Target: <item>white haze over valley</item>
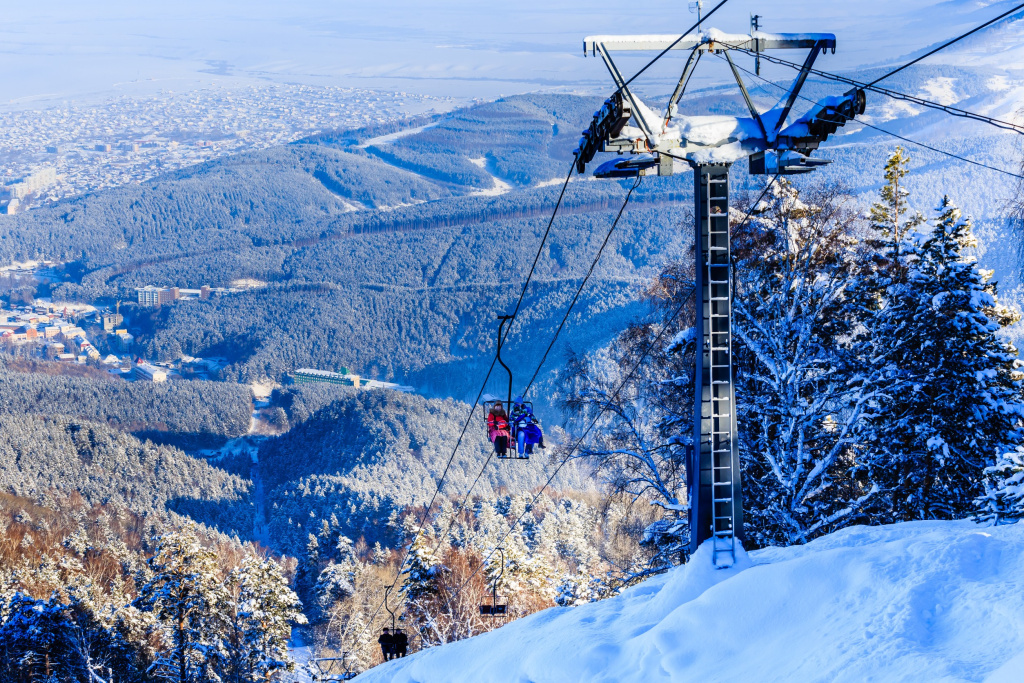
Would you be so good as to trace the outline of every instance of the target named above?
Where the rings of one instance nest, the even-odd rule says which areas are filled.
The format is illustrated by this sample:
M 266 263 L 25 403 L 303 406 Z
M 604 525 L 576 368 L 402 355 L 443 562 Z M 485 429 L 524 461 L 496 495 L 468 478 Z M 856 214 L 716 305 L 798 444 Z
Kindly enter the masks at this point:
M 5 75 L 0 107 L 36 108 L 70 99 L 85 100 L 119 94 L 152 94 L 162 89 L 185 90 L 208 85 L 271 82 L 396 90 L 432 96 L 486 98 L 545 89 L 603 92 L 609 85 L 601 62 L 582 57 L 582 38 L 587 34 L 681 32 L 696 21 L 684 2 L 660 0 L 626 6 L 606 0 L 579 2 L 528 0 L 504 3 L 482 3 L 465 0 L 358 2 L 294 1 L 137 3 L 120 0 L 86 3 L 58 0 L 46 3 L 4 2 L 0 39 L 0 61 Z M 763 30 L 784 32 L 833 31 L 838 39 L 837 53 L 819 60 L 820 67 L 835 70 L 894 63 L 1009 8 L 1010 3 L 958 0 L 938 4 L 925 0 L 838 2 L 732 0 L 707 24 L 731 32 L 747 32 L 750 13 L 761 13 Z M 1020 26 L 1009 22 L 993 33 L 935 58 L 929 63 L 988 64 L 1003 72 L 1008 86 L 1020 76 Z M 680 55 L 653 70 L 651 83 L 668 87 L 679 67 Z M 623 60 L 625 71 L 641 61 Z

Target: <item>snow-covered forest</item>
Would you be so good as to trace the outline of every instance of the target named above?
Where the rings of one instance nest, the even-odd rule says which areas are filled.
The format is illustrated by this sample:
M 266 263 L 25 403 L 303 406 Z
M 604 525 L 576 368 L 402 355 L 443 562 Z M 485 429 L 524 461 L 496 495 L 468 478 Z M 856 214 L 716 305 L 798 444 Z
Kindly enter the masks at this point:
M 944 194 L 931 198 L 932 210 L 917 210 L 919 198 L 906 191 L 907 152 L 896 148 L 871 211 L 859 211 L 855 199 L 836 187 L 802 193 L 783 180 L 772 186 L 758 204 L 733 211 L 739 291 L 737 311 L 738 396 L 745 510 L 744 544 L 747 549 L 801 545 L 848 527 L 925 520 L 969 519 L 980 525 L 1008 523 L 1024 516 L 1024 443 L 1021 363 L 1003 331 L 1021 318 L 1017 311 L 999 303 L 997 283 L 976 263 L 971 222 Z M 383 546 L 351 553 L 352 541 L 342 534 L 343 507 L 309 536 L 300 565 L 301 593 L 325 608 L 316 628 L 322 653 L 347 656 L 361 669 L 380 655 L 370 635 L 391 622 L 380 610 L 382 581 L 400 574 L 402 623 L 418 648 L 461 640 L 499 625 L 476 612 L 496 584 L 515 618 L 552 605 L 578 605 L 616 595 L 639 581 L 688 561 L 684 454 L 692 442 L 693 342 L 691 309 L 692 264 L 671 264 L 647 290 L 656 319 L 632 326 L 600 352 L 571 355 L 558 376 L 568 435 L 579 434 L 593 418 L 600 427 L 573 453 L 566 438 L 554 454 L 591 467 L 602 486 L 596 497 L 481 497 L 464 506 L 459 499 L 442 501 L 425 530 L 417 534 L 416 516 L 390 515 L 389 527 L 402 527 L 411 551 L 403 564 Z M 302 497 L 332 499 L 331 489 L 313 486 Z M 627 375 L 639 360 L 641 371 Z
M 692 178 L 680 157 L 672 176 L 606 179 L 584 176 L 577 142 L 604 94 L 520 94 L 357 130 L 326 130 L 289 145 L 234 156 L 0 217 L 0 261 L 1 273 L 0 295 L 12 308 L 38 300 L 122 312 L 133 346 L 113 348 L 98 324 L 87 329 L 102 350 L 189 367 L 164 382 L 130 381 L 98 364 L 59 363 L 14 332 L 24 318 L 11 315 L 0 361 L 0 683 L 308 683 L 309 679 L 405 681 L 777 680 L 985 680 L 1005 664 L 1024 673 L 1024 592 L 1024 362 L 1020 358 L 1024 215 L 1020 147 L 975 117 L 948 129 L 945 107 L 957 105 L 1012 120 L 1024 86 L 973 53 L 971 61 L 922 63 L 890 74 L 875 58 L 856 75 L 913 95 L 891 102 L 869 89 L 869 106 L 827 140 L 804 141 L 823 164 L 810 175 L 760 175 L 740 162 L 731 166 L 729 210 L 731 282 L 717 299 L 730 309 L 728 360 L 735 397 L 736 439 L 744 506 L 733 566 L 715 571 L 707 544 L 694 551 L 688 481 L 694 481 L 696 359 L 723 349 L 698 345 Z M 732 120 L 775 104 L 792 81 L 742 55 L 749 88 L 740 95 L 700 80 L 688 90 L 683 114 Z M 488 435 L 485 401 L 510 390 L 533 400 L 545 438 L 528 460 L 500 459 Z M 304 366 L 412 385 L 413 392 L 295 383 Z M 226 288 L 156 306 L 135 304 L 137 286 Z M 800 92 L 811 101 L 837 95 L 836 81 L 818 71 Z M 401 628 L 412 657 L 390 662 L 384 628 Z M 955 0 L 959 19 L 993 5 Z M 503 344 L 495 317 L 515 311 Z M 638 84 L 636 92 L 652 103 L 668 94 Z M 645 165 L 665 150 L 633 145 Z
M 86 503 L 80 498 L 38 505 L 31 500 L 4 494 L 0 500 L 0 605 L 0 680 L 14 682 L 41 680 L 78 681 L 257 681 L 294 668 L 286 653 L 292 625 L 306 622 L 295 594 L 289 587 L 285 567 L 252 544 L 243 543 L 192 523 L 158 524 L 119 505 Z
M 271 398 L 282 433 L 258 447 L 259 501 L 244 466 L 232 475 L 173 448 L 140 441 L 119 430 L 152 420 L 123 413 L 94 380 L 3 371 L 8 388 L 37 386 L 38 404 L 5 391 L 3 481 L 7 490 L 1 622 L 7 654 L 6 681 L 58 675 L 65 680 L 154 680 L 171 675 L 182 680 L 255 680 L 290 668 L 286 645 L 292 626 L 302 625 L 317 657 L 340 657 L 357 671 L 382 663 L 376 635 L 391 619 L 381 608 L 385 585 L 400 577 L 390 603 L 416 651 L 486 633 L 504 622 L 480 615 L 479 605 L 500 600 L 514 620 L 553 606 L 572 607 L 606 599 L 688 561 L 684 456 L 692 435 L 692 264 L 681 258 L 645 286 L 646 315 L 597 350 L 572 352 L 562 360 L 553 397 L 566 417 L 564 425 L 549 425 L 550 452 L 525 464 L 493 471 L 479 484 L 472 477 L 490 451 L 481 429 L 472 431 L 447 476 L 449 484 L 428 511 L 424 500 L 469 408 L 461 403 L 386 392 L 314 387 L 282 387 Z M 805 191 L 782 180 L 772 183 L 757 204 L 732 209 L 737 277 L 737 388 L 748 549 L 800 545 L 847 527 L 919 520 L 973 519 L 980 524 L 1003 524 L 1024 516 L 1024 442 L 1020 361 L 1005 332 L 1021 315 L 999 302 L 997 282 L 977 264 L 972 223 L 944 193 L 923 198 L 906 190 L 909 155 L 897 148 L 885 169 L 880 190 L 866 213 L 847 191 L 828 183 Z M 127 392 L 159 392 L 176 429 L 238 433 L 222 416 L 249 411 L 248 393 L 235 411 L 194 382 L 124 386 Z M 271 552 L 249 543 L 263 522 L 269 530 Z M 219 407 L 208 416 L 173 407 L 191 403 Z M 574 451 L 569 447 L 594 417 L 597 425 Z M 72 405 L 81 417 L 60 417 Z
M 23 415 L 30 413 L 69 415 L 108 424 L 133 433 L 141 437 L 191 448 L 215 445 L 248 432 L 253 397 L 248 387 L 231 383 L 204 381 L 161 383 L 127 382 L 103 372 L 81 377 L 14 370 L 0 358 L 0 414 Z

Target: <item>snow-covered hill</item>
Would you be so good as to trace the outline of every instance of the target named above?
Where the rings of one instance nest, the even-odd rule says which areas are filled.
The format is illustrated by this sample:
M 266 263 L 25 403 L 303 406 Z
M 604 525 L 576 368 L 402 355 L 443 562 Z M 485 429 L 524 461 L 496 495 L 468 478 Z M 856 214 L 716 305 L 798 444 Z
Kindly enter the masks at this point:
M 688 565 L 634 587 L 615 598 L 574 608 L 553 608 L 476 638 L 437 648 L 375 668 L 356 680 L 398 683 L 582 682 L 731 681 L 977 681 L 996 683 L 1024 681 L 1024 524 L 994 528 L 980 527 L 971 522 L 917 522 L 889 526 L 849 528 L 800 547 L 766 549 L 750 553 L 732 570 L 714 570 L 704 547 Z

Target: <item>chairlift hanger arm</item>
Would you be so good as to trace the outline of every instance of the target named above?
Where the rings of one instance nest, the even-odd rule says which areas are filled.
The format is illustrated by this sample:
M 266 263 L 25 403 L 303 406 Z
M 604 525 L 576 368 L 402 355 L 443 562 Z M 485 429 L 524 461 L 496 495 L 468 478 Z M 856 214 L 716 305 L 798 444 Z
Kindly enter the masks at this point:
M 394 585 L 389 585 L 385 584 L 385 589 L 384 604 L 385 608 L 391 616 L 392 622 L 392 630 L 395 630 L 396 626 L 396 616 L 394 611 L 389 607 L 388 602 L 388 597 Z
M 512 320 L 514 316 L 505 315 L 497 317 L 500 321 L 497 342 L 496 358 L 498 362 L 506 371 L 508 375 L 508 390 L 507 403 L 511 403 L 511 398 L 513 378 L 512 371 L 505 363 L 501 357 L 501 352 L 504 339 L 503 331 L 505 325 L 508 321 Z

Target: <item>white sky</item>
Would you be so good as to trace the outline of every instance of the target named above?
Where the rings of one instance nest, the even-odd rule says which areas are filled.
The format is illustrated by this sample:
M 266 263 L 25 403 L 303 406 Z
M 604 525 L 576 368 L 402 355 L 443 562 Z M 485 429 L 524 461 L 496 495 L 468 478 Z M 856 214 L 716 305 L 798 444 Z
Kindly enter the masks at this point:
M 477 0 L 181 0 L 156 2 L 152 0 L 48 0 L 44 2 L 0 0 L 0 73 L 4 73 L 0 107 L 36 107 L 73 98 L 80 101 L 127 93 L 184 90 L 210 83 L 250 82 L 254 79 L 385 89 L 464 98 L 486 98 L 547 88 L 602 91 L 608 88 L 607 76 L 599 60 L 582 58 L 582 36 L 593 33 L 679 33 L 694 23 L 685 0 L 626 3 L 603 0 L 516 0 L 490 3 Z M 995 15 L 1013 3 L 976 0 L 774 0 L 730 0 L 708 24 L 727 31 L 746 32 L 751 11 L 764 14 L 763 27 L 770 31 L 824 31 L 837 33 L 839 51 L 818 61 L 828 70 L 893 61 Z M 655 78 L 667 83 L 678 74 L 679 65 L 668 61 Z M 622 63 L 628 73 L 641 61 Z

